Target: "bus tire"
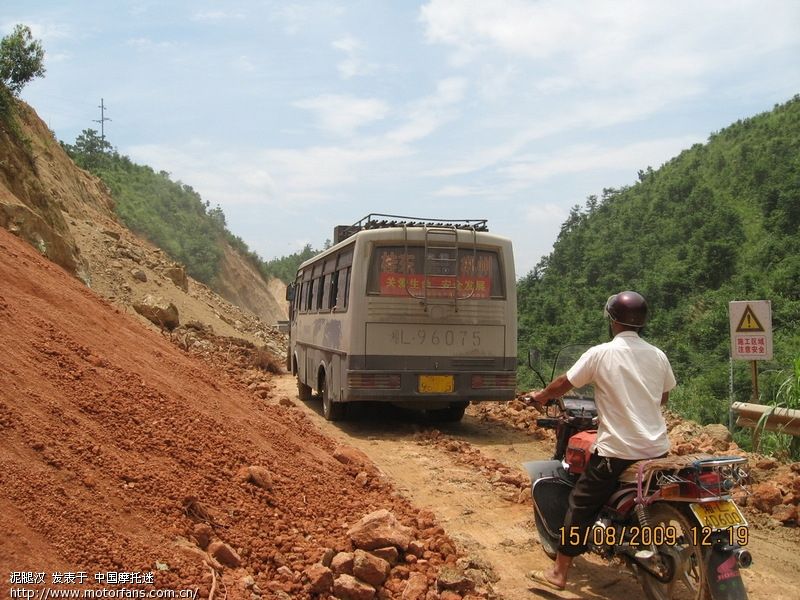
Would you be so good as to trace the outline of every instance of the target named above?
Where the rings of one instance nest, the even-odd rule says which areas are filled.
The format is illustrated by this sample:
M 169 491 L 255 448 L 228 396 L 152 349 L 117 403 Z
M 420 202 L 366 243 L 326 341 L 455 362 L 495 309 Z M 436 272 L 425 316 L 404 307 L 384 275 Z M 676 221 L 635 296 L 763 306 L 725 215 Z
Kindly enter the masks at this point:
M 297 382 L 298 394 L 299 399 L 303 402 L 310 402 L 312 399 L 312 388 L 301 381 L 298 376 Z
M 431 421 L 440 423 L 451 422 L 457 422 L 461 420 L 469 403 L 463 402 L 454 402 L 447 408 L 429 411 L 428 415 Z
M 328 382 L 323 374 L 320 386 L 321 387 L 323 415 L 327 421 L 338 421 L 344 418 L 345 412 L 345 405 L 341 403 L 335 403 L 331 397 Z

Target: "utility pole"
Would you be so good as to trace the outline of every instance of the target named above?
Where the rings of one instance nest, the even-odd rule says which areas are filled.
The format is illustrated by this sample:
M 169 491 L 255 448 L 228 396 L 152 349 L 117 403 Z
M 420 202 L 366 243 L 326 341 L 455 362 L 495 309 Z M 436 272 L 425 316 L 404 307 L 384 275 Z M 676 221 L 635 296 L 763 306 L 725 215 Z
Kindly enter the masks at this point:
M 97 107 L 101 109 L 101 118 L 98 120 L 93 120 L 93 122 L 100 123 L 101 129 L 101 139 L 105 142 L 104 129 L 104 122 L 112 119 L 105 117 L 105 110 L 104 101 L 101 97 L 101 104 Z

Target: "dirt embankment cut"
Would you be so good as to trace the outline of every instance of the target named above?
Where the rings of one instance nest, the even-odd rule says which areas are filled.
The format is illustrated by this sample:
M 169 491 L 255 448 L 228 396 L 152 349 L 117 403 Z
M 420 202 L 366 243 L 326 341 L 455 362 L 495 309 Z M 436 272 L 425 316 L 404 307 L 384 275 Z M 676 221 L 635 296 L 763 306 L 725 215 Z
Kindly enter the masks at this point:
M 0 486 L 0 596 L 8 592 L 10 572 L 87 572 L 90 582 L 96 572 L 155 572 L 157 587 L 199 587 L 199 597 L 210 597 L 214 588 L 232 598 L 311 598 L 306 569 L 322 559 L 327 550 L 353 551 L 349 527 L 374 510 L 389 509 L 410 532 L 415 544 L 393 569 L 379 597 L 399 597 L 412 578 L 424 598 L 429 586 L 434 591 L 439 568 L 458 558 L 429 513 L 417 511 L 371 464 L 346 464 L 334 458 L 335 443 L 321 433 L 300 410 L 269 400 L 269 373 L 257 375 L 267 394 L 256 394 L 228 370 L 182 352 L 175 344 L 100 298 L 23 242 L 0 228 Z M 228 545 L 242 560 L 239 567 L 211 568 L 203 547 L 210 541 Z

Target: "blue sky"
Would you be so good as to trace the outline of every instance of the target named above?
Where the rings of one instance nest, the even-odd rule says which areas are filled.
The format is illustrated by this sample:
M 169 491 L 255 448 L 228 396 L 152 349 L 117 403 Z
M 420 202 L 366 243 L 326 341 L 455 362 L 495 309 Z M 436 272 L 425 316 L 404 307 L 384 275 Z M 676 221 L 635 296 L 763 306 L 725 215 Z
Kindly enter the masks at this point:
M 223 207 L 230 229 L 266 259 L 294 252 L 307 243 L 320 248 L 337 224 L 350 224 L 370 212 L 441 218 L 488 218 L 491 230 L 514 240 L 517 276 L 525 275 L 550 250 L 569 208 L 605 188 L 634 184 L 637 170 L 657 166 L 735 120 L 765 111 L 800 92 L 800 2 L 794 0 L 658 1 L 390 0 L 336 1 L 2 0 L 0 32 L 7 34 L 17 22 L 29 25 L 45 47 L 47 76 L 28 85 L 21 94 L 63 141 L 72 142 L 84 128 L 98 128 L 101 96 L 107 107 L 106 137 L 120 152 L 190 185 L 212 204 Z

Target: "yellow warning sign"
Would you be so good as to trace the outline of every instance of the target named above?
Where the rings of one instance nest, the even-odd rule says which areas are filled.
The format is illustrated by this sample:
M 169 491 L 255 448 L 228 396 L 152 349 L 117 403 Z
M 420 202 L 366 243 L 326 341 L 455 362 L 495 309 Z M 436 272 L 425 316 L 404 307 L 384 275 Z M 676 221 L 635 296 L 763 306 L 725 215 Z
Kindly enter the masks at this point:
M 749 304 L 747 304 L 735 332 L 764 332 L 765 330 L 759 321 Z

